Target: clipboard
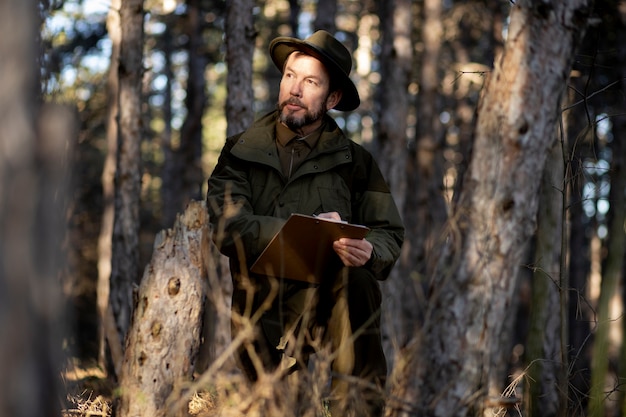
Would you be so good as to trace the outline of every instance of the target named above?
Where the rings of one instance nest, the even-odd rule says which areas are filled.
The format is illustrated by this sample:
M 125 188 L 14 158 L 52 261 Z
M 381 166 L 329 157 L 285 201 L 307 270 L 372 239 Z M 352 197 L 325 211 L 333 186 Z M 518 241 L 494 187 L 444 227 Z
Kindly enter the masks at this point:
M 363 239 L 371 229 L 365 226 L 300 214 L 292 214 L 280 230 L 272 239 L 252 266 L 250 271 L 255 273 L 313 283 L 320 283 L 323 277 L 335 268 L 339 270 L 341 261 L 332 248 L 332 242 L 343 237 Z

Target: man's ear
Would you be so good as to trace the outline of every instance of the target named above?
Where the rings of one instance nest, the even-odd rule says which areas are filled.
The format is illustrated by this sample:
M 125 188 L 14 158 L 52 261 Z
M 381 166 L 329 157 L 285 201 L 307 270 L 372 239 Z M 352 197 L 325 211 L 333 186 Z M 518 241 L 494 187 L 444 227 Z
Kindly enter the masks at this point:
M 340 102 L 342 95 L 342 91 L 340 90 L 336 90 L 332 92 L 331 92 L 326 101 L 326 109 L 327 111 L 333 108 Z

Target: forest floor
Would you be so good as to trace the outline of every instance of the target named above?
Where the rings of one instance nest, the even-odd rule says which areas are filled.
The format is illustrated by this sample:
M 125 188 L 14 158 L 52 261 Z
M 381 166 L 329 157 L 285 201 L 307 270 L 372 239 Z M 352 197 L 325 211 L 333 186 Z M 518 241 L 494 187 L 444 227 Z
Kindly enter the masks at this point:
M 93 360 L 84 362 L 75 359 L 69 361 L 61 375 L 62 383 L 61 413 L 61 417 L 112 417 L 118 386 L 114 378 L 108 374 Z M 188 405 L 188 412 L 190 416 L 201 417 L 211 417 L 222 414 L 223 408 L 218 404 L 229 402 L 235 398 L 218 398 L 214 392 L 196 392 L 191 398 Z M 231 410 L 225 414 L 235 415 Z
M 62 398 L 62 417 L 98 416 L 109 417 L 112 415 L 112 406 L 114 393 L 116 385 L 115 381 L 103 370 L 95 363 L 82 363 L 77 360 L 70 360 L 62 374 L 62 379 L 65 398 Z
M 76 360 L 72 360 L 63 372 L 62 377 L 65 398 L 62 399 L 62 417 L 111 417 L 113 413 L 113 403 L 115 398 L 117 386 L 117 382 L 95 363 L 81 363 Z M 189 414 L 193 416 L 206 417 L 213 415 L 217 407 L 214 397 L 210 394 L 199 393 L 193 396 L 189 404 Z
M 72 360 L 67 363 L 62 375 L 63 390 L 61 399 L 62 417 L 112 417 L 117 396 L 118 385 L 114 378 L 101 369 L 95 361 L 82 362 L 77 360 Z M 219 378 L 214 382 L 213 388 L 205 391 L 199 391 L 193 394 L 188 404 L 188 412 L 191 417 L 235 416 L 239 417 L 248 416 L 273 415 L 278 416 L 287 415 L 284 411 L 270 408 L 270 414 L 265 413 L 260 405 L 268 402 L 268 397 L 275 388 L 278 392 L 283 392 L 286 387 L 282 384 L 290 384 L 286 379 L 283 383 L 247 386 L 240 378 L 231 374 L 227 379 Z M 312 412 L 306 415 L 320 415 L 312 410 L 319 407 L 309 407 L 306 400 L 299 406 L 303 405 Z M 254 401 L 253 398 L 262 398 L 266 401 Z M 323 415 L 329 416 L 328 411 L 322 411 Z

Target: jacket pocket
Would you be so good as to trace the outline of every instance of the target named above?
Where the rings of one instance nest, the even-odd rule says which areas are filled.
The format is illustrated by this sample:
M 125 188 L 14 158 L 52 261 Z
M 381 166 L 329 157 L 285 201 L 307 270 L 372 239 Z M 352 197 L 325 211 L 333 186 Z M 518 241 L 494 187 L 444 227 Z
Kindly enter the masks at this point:
M 318 187 L 318 193 L 320 200 L 320 208 L 319 212 L 331 212 L 335 211 L 339 213 L 341 217 L 341 219 L 349 222 L 352 218 L 350 197 L 349 190 L 341 188 L 334 188 Z

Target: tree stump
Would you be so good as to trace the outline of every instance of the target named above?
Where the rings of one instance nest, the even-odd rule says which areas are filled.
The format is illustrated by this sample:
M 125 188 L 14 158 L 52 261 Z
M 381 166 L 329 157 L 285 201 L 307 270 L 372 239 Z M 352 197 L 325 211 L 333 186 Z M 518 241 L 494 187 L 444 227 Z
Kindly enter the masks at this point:
M 210 254 L 210 243 L 208 217 L 204 203 L 192 201 L 183 214 L 178 216 L 172 229 L 163 230 L 156 236 L 152 258 L 145 270 L 139 289 L 130 329 L 126 341 L 126 346 L 120 381 L 119 416 L 146 416 L 157 417 L 166 415 L 168 400 L 172 393 L 177 396 L 183 385 L 191 380 L 201 340 L 202 321 L 206 291 L 208 261 Z M 181 410 L 181 415 L 186 415 L 186 410 Z

